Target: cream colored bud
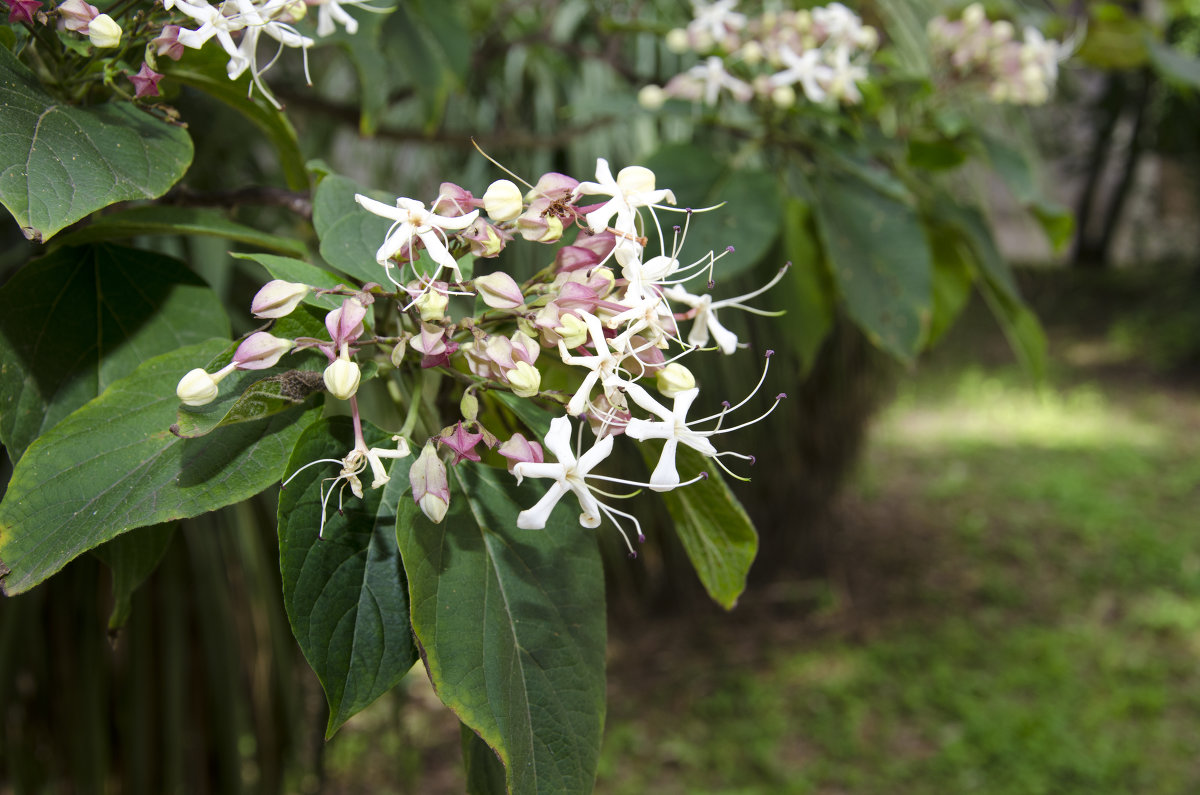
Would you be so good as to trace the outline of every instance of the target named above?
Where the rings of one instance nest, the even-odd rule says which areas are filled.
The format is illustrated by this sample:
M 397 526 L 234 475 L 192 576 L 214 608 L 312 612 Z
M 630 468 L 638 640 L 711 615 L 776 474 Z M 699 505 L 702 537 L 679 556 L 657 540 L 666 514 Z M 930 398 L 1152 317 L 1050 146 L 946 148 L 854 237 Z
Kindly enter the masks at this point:
M 408 341 L 407 339 L 401 339 L 395 346 L 392 351 L 390 356 L 390 360 L 393 366 L 399 368 L 406 353 Z
M 781 108 L 789 108 L 795 105 L 797 98 L 796 92 L 792 86 L 787 85 L 777 87 L 772 90 L 771 95 L 772 102 L 777 106 Z
M 540 371 L 535 367 L 523 361 L 519 361 L 514 368 L 505 372 L 505 377 L 513 389 L 513 393 L 518 397 L 527 398 L 536 396 L 540 389 Z
M 428 519 L 436 524 L 440 524 L 443 520 L 448 511 L 448 502 L 437 495 L 432 493 L 426 493 L 417 503 L 421 510 Z
M 696 387 L 695 376 L 683 365 L 676 363 L 672 363 L 660 368 L 656 374 L 656 385 L 660 393 L 669 398 L 673 398 L 680 393 Z
M 765 56 L 764 50 L 761 44 L 757 41 L 751 40 L 744 45 L 740 51 L 740 55 L 743 62 L 749 66 L 753 66 L 762 62 Z
M 309 292 L 308 285 L 275 279 L 265 284 L 258 292 L 252 301 L 251 310 L 255 317 L 269 319 L 284 317 L 292 312 Z
M 215 379 L 203 368 L 197 368 L 188 372 L 179 382 L 177 388 L 177 395 L 180 401 L 186 405 L 193 406 L 202 406 L 211 402 L 218 396 L 218 385 Z
M 549 243 L 559 240 L 562 236 L 563 232 L 563 226 L 561 220 L 554 216 L 547 216 L 545 220 L 546 222 L 546 230 L 542 235 L 536 238 L 534 242 Z
M 430 290 L 417 298 L 414 302 L 420 314 L 421 320 L 427 322 L 439 321 L 444 317 L 449 300 L 448 295 L 435 290 Z
M 572 314 L 562 314 L 559 319 L 560 325 L 554 328 L 554 332 L 560 336 L 568 349 L 580 346 L 587 340 L 588 330 L 584 321 Z
M 1009 22 L 1005 20 L 1000 20 L 993 23 L 991 30 L 991 37 L 994 42 L 1001 43 L 1005 43 L 1012 40 L 1015 34 L 1014 26 Z
M 325 369 L 323 379 L 327 389 L 336 398 L 346 400 L 355 395 L 361 379 L 361 371 L 357 364 L 347 359 L 338 358 Z
M 518 217 L 524 210 L 522 194 L 519 188 L 511 180 L 501 179 L 491 183 L 483 195 L 482 199 L 486 213 L 494 222 L 503 222 L 510 221 Z
M 981 26 L 986 19 L 986 11 L 980 3 L 973 3 L 964 10 L 962 16 L 962 21 L 968 29 L 975 29 Z
M 628 166 L 619 171 L 616 178 L 617 185 L 625 194 L 638 193 L 649 193 L 655 191 L 656 179 L 653 171 L 643 166 Z
M 122 34 L 122 28 L 107 14 L 100 14 L 90 21 L 88 28 L 88 36 L 92 45 L 100 49 L 114 48 L 119 45 Z
M 460 409 L 463 419 L 470 421 L 476 420 L 478 415 L 479 407 L 479 401 L 473 390 L 466 390 L 460 400 Z
M 877 48 L 879 44 L 879 34 L 876 28 L 869 26 L 863 26 L 860 31 L 859 43 L 862 48 L 868 50 L 873 50 Z
M 691 48 L 688 36 L 686 30 L 680 28 L 676 28 L 668 32 L 665 38 L 665 43 L 667 47 L 671 52 L 679 54 L 688 52 Z
M 639 105 L 647 110 L 654 111 L 661 109 L 668 97 L 666 93 L 662 87 L 651 84 L 645 86 L 639 90 L 638 97 L 638 101 Z

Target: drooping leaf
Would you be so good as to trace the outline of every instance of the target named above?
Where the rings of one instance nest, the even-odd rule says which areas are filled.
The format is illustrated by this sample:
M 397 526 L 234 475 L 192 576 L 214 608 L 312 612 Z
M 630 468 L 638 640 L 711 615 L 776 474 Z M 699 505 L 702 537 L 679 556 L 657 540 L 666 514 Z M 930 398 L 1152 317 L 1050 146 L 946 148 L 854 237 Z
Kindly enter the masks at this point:
M 603 583 L 598 546 L 592 532 L 579 527 L 571 507 L 560 505 L 543 531 L 517 530 L 516 515 L 542 495 L 530 482 L 518 489 L 505 474 L 481 466 L 453 468 L 451 510 L 440 525 L 431 524 L 408 498 L 400 502 L 397 525 L 400 550 L 409 579 L 413 628 L 438 696 L 504 760 L 509 793 L 591 793 L 605 711 L 604 682 L 605 629 Z
M 16 466 L 0 510 L 0 585 L 7 594 L 21 593 L 44 580 L 80 554 L 132 528 L 193 516 L 251 497 L 278 480 L 299 432 L 318 417 L 319 409 L 295 408 L 264 420 L 224 427 L 200 440 L 181 440 L 169 432 L 178 404 L 174 389 L 182 374 L 226 349 L 226 340 L 213 340 L 163 354 L 147 361 L 37 439 Z
M 128 619 L 132 608 L 132 595 L 145 579 L 156 569 L 173 537 L 175 526 L 172 522 L 132 530 L 97 547 L 93 552 L 111 571 L 114 603 L 108 626 L 110 631 L 122 627 Z
M 382 282 L 385 278 L 383 270 L 375 260 L 376 252 L 383 242 L 392 222 L 388 219 L 372 214 L 359 205 L 354 198 L 355 194 L 362 193 L 389 204 L 395 202 L 395 197 L 364 189 L 352 180 L 336 175 L 328 175 L 322 179 L 317 187 L 314 199 L 313 222 L 320 240 L 320 253 L 327 263 L 342 272 L 363 282 Z
M 0 201 L 12 214 L 28 238 L 37 241 L 46 240 L 65 227 L 96 210 L 122 200 L 153 198 L 161 195 L 183 176 L 193 156 L 192 142 L 184 129 L 166 123 L 126 102 L 111 102 L 86 108 L 65 105 L 44 91 L 35 76 L 7 49 L 0 47 L 0 174 Z
M 180 262 L 154 252 L 111 245 L 62 248 L 24 267 L 0 289 L 0 436 L 15 464 L 31 441 L 149 358 L 186 345 L 229 334 L 228 320 L 217 296 Z
M 327 738 L 349 719 L 398 683 L 418 659 L 409 619 L 408 586 L 396 542 L 396 507 L 407 495 L 410 458 L 394 460 L 387 485 L 370 489 L 371 468 L 361 474 L 364 496 L 360 500 L 349 493 L 332 495 L 327 506 L 322 504 L 322 490 L 331 486 L 324 481 L 338 473 L 337 464 L 317 465 L 299 473 L 280 493 L 278 512 L 280 558 L 285 606 L 296 640 L 323 685 L 330 707 Z M 340 417 L 315 423 L 299 438 L 287 467 L 294 472 L 315 459 L 342 459 L 355 447 L 350 418 Z M 390 435 L 365 422 L 362 429 L 367 446 L 394 448 Z M 326 516 L 322 538 L 319 534 L 323 510 Z
M 160 69 L 168 78 L 197 89 L 234 109 L 263 132 L 280 159 L 280 166 L 289 188 L 300 191 L 307 190 L 309 186 L 308 175 L 295 130 L 285 113 L 272 107 L 264 100 L 251 96 L 251 80 L 248 73 L 235 80 L 230 80 L 226 70 L 227 57 L 220 47 L 206 47 L 199 50 L 188 49 L 179 61 L 159 60 Z
M 835 303 L 835 292 L 815 238 L 810 205 L 796 199 L 788 199 L 785 204 L 783 234 L 784 253 L 792 267 L 777 289 L 777 295 L 782 298 L 780 305 L 786 307 L 786 314 L 777 320 L 782 333 L 786 334 L 787 350 L 795 352 L 799 359 L 802 374 L 807 373 L 813 365 L 822 344 L 832 327 Z
M 709 479 L 661 494 L 675 523 L 675 529 L 700 580 L 713 600 L 726 609 L 732 609 L 745 588 L 748 572 L 757 552 L 758 538 L 753 525 L 740 503 L 729 489 L 716 466 L 698 452 L 681 445 L 677 450 L 676 463 L 682 477 L 689 478 L 702 471 L 709 472 Z M 657 448 L 646 444 L 640 446 L 649 467 L 653 467 L 657 462 Z
M 1159 75 L 1169 81 L 1194 90 L 1200 88 L 1200 59 L 1184 53 L 1147 33 L 1145 37 L 1150 64 Z
M 273 251 L 299 256 L 304 256 L 305 246 L 299 241 L 291 238 L 270 234 L 230 220 L 225 214 L 218 210 L 207 208 L 160 206 L 151 205 L 126 209 L 100 216 L 87 225 L 55 239 L 59 245 L 73 245 L 122 239 L 145 235 L 201 235 L 235 241 Z
M 717 281 L 743 273 L 759 263 L 778 237 L 783 218 L 778 179 L 765 172 L 729 167 L 716 160 L 710 151 L 691 145 L 671 145 L 661 149 L 647 159 L 646 164 L 656 174 L 656 185 L 660 188 L 670 188 L 675 194 L 680 208 L 703 208 L 725 204 L 717 209 L 692 215 L 688 223 L 687 242 L 679 258 L 683 265 L 692 262 L 711 251 L 719 255 L 731 246 L 735 249 L 717 264 L 714 276 Z M 666 246 L 671 247 L 671 225 L 684 225 L 686 218 L 681 214 L 657 211 L 664 228 Z M 652 227 L 646 231 L 653 241 L 656 234 Z
M 1047 346 L 1046 336 L 1036 315 L 1019 299 L 1013 299 L 997 290 L 991 281 L 982 278 L 977 284 L 1022 365 L 1034 380 L 1040 383 L 1044 380 L 1046 372 Z
M 853 176 L 822 174 L 817 181 L 817 225 L 823 239 L 835 282 L 846 303 L 849 314 L 874 344 L 901 359 L 912 359 L 923 342 L 931 304 L 931 259 L 923 228 L 914 208 L 881 193 Z
M 258 263 L 264 267 L 273 279 L 300 283 L 323 289 L 331 289 L 345 284 L 345 280 L 327 270 L 297 259 L 268 254 L 234 253 L 234 258 L 250 260 Z M 342 295 L 320 295 L 310 292 L 302 301 L 307 304 L 327 310 L 336 308 L 342 304 Z
M 931 253 L 933 257 L 933 278 L 932 309 L 929 336 L 930 347 L 938 342 L 962 312 L 969 300 L 974 279 L 973 262 L 969 246 L 963 238 L 963 233 L 955 227 L 933 226 L 931 237 Z

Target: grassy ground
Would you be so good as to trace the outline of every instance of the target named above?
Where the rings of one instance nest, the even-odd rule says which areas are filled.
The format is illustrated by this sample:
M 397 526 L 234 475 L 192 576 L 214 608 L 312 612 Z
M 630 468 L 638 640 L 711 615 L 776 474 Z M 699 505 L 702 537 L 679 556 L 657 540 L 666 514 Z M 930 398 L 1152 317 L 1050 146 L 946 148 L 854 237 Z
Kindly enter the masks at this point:
M 841 511 L 831 581 L 787 583 L 752 594 L 729 616 L 702 607 L 690 618 L 613 628 L 608 727 L 597 792 L 606 795 L 866 793 L 1089 793 L 1194 793 L 1200 785 L 1200 391 L 1142 368 L 1119 324 L 1104 321 L 1087 328 L 1051 325 L 1054 363 L 1048 385 L 1039 391 L 1011 364 L 999 335 L 986 324 L 961 329 L 955 346 L 934 356 L 903 384 L 897 400 L 877 422 L 864 465 Z M 426 777 L 411 792 L 461 791 L 460 780 L 440 766 L 381 754 L 368 712 L 360 730 L 350 724 L 328 750 L 331 779 L 351 783 L 370 754 Z M 429 742 L 434 755 L 453 763 L 454 722 L 434 712 L 428 718 L 451 744 Z M 419 743 L 432 735 L 430 725 L 404 730 Z M 415 683 L 410 698 L 427 697 Z

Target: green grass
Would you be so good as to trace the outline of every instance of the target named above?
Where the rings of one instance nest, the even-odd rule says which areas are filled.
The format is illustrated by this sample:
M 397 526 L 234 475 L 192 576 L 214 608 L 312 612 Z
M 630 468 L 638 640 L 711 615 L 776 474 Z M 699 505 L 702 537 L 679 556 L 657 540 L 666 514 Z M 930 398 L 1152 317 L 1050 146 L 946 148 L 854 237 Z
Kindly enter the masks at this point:
M 779 619 L 795 631 L 776 631 L 770 646 L 722 668 L 723 654 L 686 658 L 645 693 L 613 693 L 599 794 L 977 793 L 1022 795 L 1080 793 L 1195 793 L 1200 788 L 1200 395 L 1166 389 L 1141 373 L 1100 381 L 1060 358 L 1055 377 L 1063 386 L 1037 389 L 1013 368 L 987 369 L 952 357 L 920 370 L 877 424 L 853 502 L 880 526 L 857 530 L 862 557 L 846 563 L 877 593 L 860 606 L 853 587 L 840 590 L 824 616 Z M 739 644 L 737 617 L 714 635 L 716 645 Z M 1065 357 L 1085 342 L 1060 338 L 1058 352 Z M 886 549 L 892 565 L 873 570 L 873 556 Z

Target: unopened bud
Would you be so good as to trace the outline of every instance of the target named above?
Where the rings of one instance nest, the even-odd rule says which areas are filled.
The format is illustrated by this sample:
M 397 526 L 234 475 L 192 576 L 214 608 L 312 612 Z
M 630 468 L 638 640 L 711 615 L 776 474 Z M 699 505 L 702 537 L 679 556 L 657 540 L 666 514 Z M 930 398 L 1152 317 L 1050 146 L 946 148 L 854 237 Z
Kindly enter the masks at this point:
M 393 366 L 399 368 L 406 353 L 407 347 L 407 339 L 401 339 L 395 346 L 391 352 L 390 359 Z
M 560 325 L 553 329 L 562 339 L 567 348 L 575 348 L 583 344 L 587 340 L 588 332 L 586 324 L 579 318 L 572 314 L 562 314 L 559 319 Z
M 690 48 L 690 43 L 686 30 L 679 28 L 669 30 L 665 38 L 665 43 L 669 51 L 678 54 L 686 53 Z
M 509 180 L 501 179 L 490 184 L 482 198 L 485 211 L 494 222 L 503 222 L 510 221 L 518 217 L 524 210 L 523 198 L 519 187 Z
M 797 97 L 794 87 L 787 85 L 775 87 L 771 92 L 771 98 L 773 103 L 777 106 L 784 109 L 793 107 L 796 103 Z
M 346 400 L 355 395 L 361 378 L 361 372 L 357 364 L 347 359 L 338 358 L 326 368 L 323 374 L 323 379 L 327 389 L 335 398 Z
M 511 386 L 515 395 L 524 398 L 534 397 L 540 391 L 540 371 L 535 367 L 523 361 L 518 361 L 513 369 L 507 371 L 504 375 Z
M 282 355 L 288 352 L 295 345 L 292 340 L 278 338 L 266 332 L 257 332 L 252 334 L 240 344 L 233 356 L 233 361 L 239 370 L 253 370 L 270 368 L 277 364 Z
M 980 3 L 974 3 L 963 10 L 962 19 L 963 24 L 969 29 L 977 29 L 986 19 L 986 11 Z
M 488 307 L 503 309 L 514 309 L 524 304 L 524 297 L 519 286 L 513 278 L 506 273 L 498 271 L 474 279 L 474 285 L 480 297 Z
M 435 290 L 429 290 L 415 299 L 414 303 L 418 310 L 422 321 L 431 322 L 440 320 L 444 317 L 449 300 L 448 295 Z
M 467 389 L 460 400 L 460 410 L 463 418 L 468 421 L 473 421 L 477 419 L 479 408 L 479 401 L 472 389 Z
M 89 39 L 93 46 L 101 49 L 114 48 L 119 45 L 122 34 L 120 26 L 107 14 L 99 14 L 88 23 Z
M 638 92 L 638 101 L 639 105 L 647 110 L 656 111 L 660 109 L 665 103 L 668 96 L 662 87 L 655 85 L 646 85 Z
M 616 178 L 617 185 L 625 194 L 653 192 L 655 190 L 656 178 L 653 171 L 643 166 L 628 166 L 619 171 Z
M 308 285 L 276 279 L 269 282 L 260 289 L 252 301 L 251 310 L 253 315 L 258 318 L 271 319 L 283 317 L 291 313 L 309 292 Z
M 563 232 L 563 226 L 561 220 L 552 215 L 546 215 L 525 213 L 518 218 L 517 227 L 519 232 L 525 240 L 533 242 L 551 243 L 560 239 Z
M 689 369 L 679 363 L 672 363 L 660 368 L 656 374 L 656 385 L 660 393 L 669 398 L 673 398 L 680 393 L 695 388 L 696 384 L 695 378 Z
M 215 379 L 203 368 L 197 368 L 188 372 L 180 381 L 177 387 L 177 395 L 181 402 L 190 406 L 202 406 L 211 402 L 218 396 L 218 385 Z
M 423 449 L 421 454 L 410 467 L 409 476 L 414 501 L 428 518 L 436 524 L 443 520 L 448 510 L 450 494 L 446 467 L 439 457 L 432 441 L 428 441 Z

